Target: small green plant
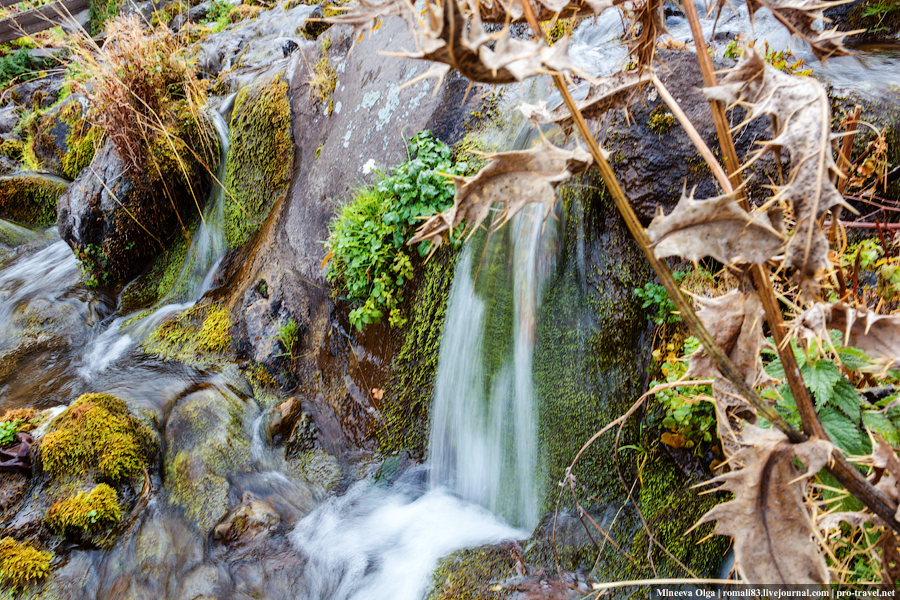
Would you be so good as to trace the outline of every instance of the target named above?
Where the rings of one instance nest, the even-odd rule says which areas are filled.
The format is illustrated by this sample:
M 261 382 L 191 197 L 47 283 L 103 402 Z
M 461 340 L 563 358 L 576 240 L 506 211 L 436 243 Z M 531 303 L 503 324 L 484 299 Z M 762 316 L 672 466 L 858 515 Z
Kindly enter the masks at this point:
M 287 321 L 279 326 L 278 333 L 278 338 L 285 350 L 285 355 L 291 359 L 296 358 L 295 352 L 300 340 L 300 331 L 299 324 L 292 316 Z
M 106 28 L 107 23 L 117 17 L 121 8 L 121 0 L 92 0 L 89 4 L 89 13 L 88 30 L 91 35 L 96 36 L 104 32 Z
M 676 122 L 674 115 L 663 107 L 665 105 L 661 105 L 651 113 L 648 123 L 648 127 L 651 132 L 655 133 L 661 137 L 669 131 Z
M 40 76 L 40 72 L 57 65 L 58 61 L 52 58 L 35 58 L 24 46 L 13 53 L 0 58 L 0 87 L 4 87 L 14 81 L 18 83 L 31 80 Z
M 675 311 L 675 305 L 670 299 L 665 289 L 660 285 L 652 282 L 648 282 L 641 288 L 635 288 L 634 292 L 637 297 L 643 301 L 642 308 L 648 308 L 655 307 L 657 313 L 649 318 L 657 325 L 661 327 L 668 323 L 674 323 L 681 322 L 681 318 Z M 688 273 L 683 271 L 673 272 L 676 281 L 680 283 Z
M 900 5 L 894 0 L 877 0 L 863 7 L 862 12 L 862 18 L 879 18 L 877 24 L 872 27 L 868 28 L 870 34 L 888 30 L 889 28 L 883 24 L 885 19 L 893 12 L 900 9 Z
M 24 422 L 20 419 L 15 419 L 13 420 L 0 422 L 0 447 L 4 447 L 9 445 L 16 441 L 16 435 L 21 429 Z
M 402 327 L 406 321 L 399 308 L 403 300 L 402 289 L 413 273 L 413 266 L 405 244 L 422 217 L 448 208 L 453 203 L 454 189 L 446 174 L 460 175 L 466 171 L 465 163 L 454 164 L 451 149 L 431 136 L 430 132 L 424 130 L 409 140 L 409 158 L 380 180 L 374 187 L 358 191 L 352 202 L 346 205 L 331 226 L 331 235 L 326 244 L 330 259 L 328 277 L 330 281 L 341 283 L 348 299 L 363 303 L 349 313 L 350 323 L 360 330 L 367 324 L 380 322 L 386 314 L 392 327 Z M 429 242 L 418 245 L 418 253 L 424 257 L 430 249 Z
M 799 76 L 807 76 L 812 73 L 812 69 L 804 69 L 805 64 L 805 60 L 796 58 L 788 47 L 780 51 L 775 51 L 770 48 L 767 41 L 765 43 L 764 50 L 761 54 L 766 62 L 776 68 L 788 74 Z M 730 41 L 726 46 L 724 53 L 725 58 L 740 59 L 744 57 L 745 52 L 743 44 L 737 38 Z M 756 41 L 754 40 L 748 43 L 750 48 L 754 48 Z
M 213 24 L 211 28 L 214 32 L 221 32 L 231 24 L 230 13 L 233 8 L 232 4 L 224 0 L 215 0 L 209 7 L 203 20 L 207 24 Z
M 711 442 L 716 434 L 716 416 L 712 398 L 711 386 L 703 386 L 670 388 L 657 392 L 655 397 L 665 409 L 662 425 L 671 432 L 670 437 L 662 439 L 671 445 L 682 447 L 698 449 L 702 442 Z M 662 350 L 654 350 L 654 359 L 664 361 L 659 369 L 666 382 L 655 381 L 651 382 L 651 387 L 664 383 L 672 383 L 684 379 L 687 371 L 687 358 L 700 347 L 697 338 L 689 337 L 684 342 L 681 356 L 677 355 L 675 344 L 670 343 L 666 346 L 667 356 L 662 356 Z

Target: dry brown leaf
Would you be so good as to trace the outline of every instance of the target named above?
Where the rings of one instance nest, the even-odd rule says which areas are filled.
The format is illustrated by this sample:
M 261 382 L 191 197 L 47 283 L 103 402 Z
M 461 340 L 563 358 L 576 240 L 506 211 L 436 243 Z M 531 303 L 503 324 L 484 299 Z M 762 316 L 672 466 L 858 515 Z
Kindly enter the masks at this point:
M 646 231 L 658 257 L 679 256 L 694 263 L 709 255 L 724 264 L 739 262 L 762 264 L 780 253 L 785 238 L 773 225 L 768 213 L 750 215 L 737 204 L 733 195 L 725 195 L 699 201 L 683 192 L 679 202 L 670 214 L 655 217 Z M 780 212 L 774 222 L 780 225 Z
M 588 79 L 589 87 L 587 96 L 582 100 L 575 103 L 585 119 L 597 119 L 609 110 L 625 108 L 640 98 L 640 86 L 650 81 L 649 73 L 642 73 L 621 71 L 612 75 L 598 79 Z M 574 128 L 574 119 L 564 104 L 548 112 L 545 102 L 536 105 L 523 104 L 520 109 L 525 116 L 538 124 L 556 122 L 568 134 Z
M 842 522 L 848 523 L 853 529 L 857 529 L 866 524 L 881 524 L 877 516 L 872 514 L 858 511 L 852 512 L 838 512 L 826 514 L 821 517 L 817 520 L 817 527 L 824 533 L 839 529 Z
M 542 139 L 541 144 L 528 150 L 489 154 L 490 162 L 472 177 L 452 176 L 456 189 L 454 205 L 447 210 L 430 218 L 416 232 L 416 236 L 406 243 L 410 245 L 429 240 L 436 246 L 441 245 L 444 234 L 466 222 L 466 229 L 473 231 L 487 218 L 494 202 L 503 203 L 506 216 L 504 222 L 529 203 L 538 202 L 545 206 L 545 219 L 556 202 L 556 187 L 574 174 L 584 171 L 593 163 L 589 153 L 580 148 L 567 150 L 556 147 L 546 139 Z
M 658 38 L 667 31 L 663 19 L 663 0 L 644 0 L 635 10 L 635 27 L 639 26 L 639 32 L 633 37 L 627 39 L 625 43 L 629 50 L 630 55 L 635 59 L 639 72 L 650 68 L 654 57 Z
M 813 305 L 793 321 L 793 327 L 799 336 L 806 339 L 814 338 L 827 339 L 827 330 L 832 329 L 842 333 L 844 345 L 859 348 L 872 358 L 885 359 L 896 365 L 900 364 L 900 315 L 881 315 L 863 308 L 854 308 L 843 302 L 838 302 L 833 304 L 821 302 Z
M 892 529 L 886 528 L 879 541 L 879 545 L 882 550 L 882 579 L 883 577 L 882 589 L 890 592 L 891 597 L 896 591 L 896 584 L 900 577 L 900 549 L 898 549 L 898 541 Z
M 756 10 L 760 8 L 768 8 L 776 18 L 780 22 L 793 34 L 801 38 L 810 44 L 812 50 L 816 55 L 818 59 L 823 61 L 830 57 L 851 54 L 842 44 L 846 37 L 858 32 L 841 32 L 836 29 L 820 31 L 813 25 L 817 21 L 827 21 L 824 16 L 824 10 L 834 4 L 820 2 L 816 0 L 747 0 L 747 6 L 752 21 Z M 717 7 L 719 13 L 728 0 L 718 0 Z
M 748 57 L 724 78 L 721 85 L 704 90 L 709 98 L 747 106 L 750 110 L 747 121 L 765 114 L 773 116 L 774 138 L 768 142 L 751 162 L 767 151 L 787 147 L 791 155 L 791 173 L 788 183 L 778 189 L 776 199 L 790 201 L 796 224 L 786 249 L 785 266 L 798 269 L 797 278 L 805 293 L 817 289 L 816 275 L 828 266 L 828 243 L 819 226 L 819 219 L 829 210 L 848 207 L 829 176 L 840 174 L 832 157 L 830 103 L 825 89 L 813 78 L 791 76 L 768 65 L 752 49 L 748 49 Z
M 748 425 L 742 433 L 745 446 L 733 457 L 733 462 L 743 468 L 715 477 L 711 482 L 721 484 L 718 489 L 734 493 L 735 499 L 714 507 L 701 518 L 697 525 L 716 520 L 715 534 L 732 536 L 734 541 L 735 565 L 742 579 L 748 583 L 798 584 L 828 583 L 829 575 L 825 562 L 819 553 L 809 512 L 804 502 L 805 479 L 792 463 L 797 446 L 807 446 L 801 451 L 807 458 L 815 457 L 815 464 L 807 465 L 810 471 L 830 455 L 833 447 L 828 441 L 813 440 L 796 445 L 790 444 L 781 432 L 774 429 L 764 430 Z
M 743 376 L 747 385 L 753 387 L 766 384 L 772 381 L 763 368 L 760 353 L 766 342 L 763 332 L 765 313 L 757 294 L 752 289 L 746 293 L 740 290 L 733 290 L 726 295 L 715 298 L 695 298 L 699 308 L 697 315 L 717 344 L 728 356 Z M 697 378 L 720 378 L 719 371 L 705 350 L 701 347 L 691 355 L 687 376 Z
M 414 25 L 418 51 L 397 55 L 437 63 L 413 82 L 430 76 L 443 80 L 452 67 L 472 81 L 494 84 L 514 83 L 547 71 L 568 73 L 572 67 L 567 52 L 569 39 L 565 37 L 551 47 L 541 38 L 534 40 L 512 39 L 508 27 L 491 36 L 485 31 L 476 2 L 465 3 L 452 0 L 441 0 L 427 4 L 420 19 L 405 0 L 387 0 L 377 4 L 364 1 L 343 15 L 324 19 L 328 22 L 363 28 L 370 26 L 374 18 L 392 14 L 399 15 Z

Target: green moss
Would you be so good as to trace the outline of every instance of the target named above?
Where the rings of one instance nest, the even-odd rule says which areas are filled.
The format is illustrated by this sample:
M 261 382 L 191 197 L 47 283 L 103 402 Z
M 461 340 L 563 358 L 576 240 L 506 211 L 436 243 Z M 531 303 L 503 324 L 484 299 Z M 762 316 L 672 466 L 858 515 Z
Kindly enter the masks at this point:
M 508 596 L 510 590 L 496 590 L 497 584 L 515 575 L 515 561 L 509 549 L 501 546 L 484 546 L 479 548 L 458 550 L 441 559 L 432 575 L 432 590 L 427 600 L 494 600 Z
M 90 539 L 112 528 L 121 521 L 122 513 L 117 498 L 115 490 L 105 483 L 101 483 L 95 487 L 88 493 L 81 491 L 70 497 L 55 503 L 51 506 L 47 514 L 46 523 L 51 530 L 60 535 L 78 537 L 82 539 Z
M 45 471 L 56 477 L 71 476 L 82 477 L 95 470 L 103 477 L 114 482 L 124 481 L 138 476 L 156 453 L 157 447 L 154 435 L 147 427 L 130 414 L 124 401 L 108 394 L 85 394 L 79 398 L 51 424 L 51 430 L 42 441 L 40 447 L 41 462 Z
M 410 451 L 414 456 L 423 457 L 427 446 L 428 428 L 428 413 L 432 396 L 448 296 L 451 286 L 457 253 L 445 244 L 424 267 L 418 267 L 424 271 L 421 278 L 413 278 L 421 282 L 412 303 L 412 316 L 403 333 L 403 343 L 393 363 L 395 375 L 386 389 L 382 405 L 382 414 L 385 420 L 385 426 L 379 430 L 379 444 L 383 452 L 389 453 L 403 449 Z
M 78 125 L 73 127 L 67 136 L 66 140 L 68 151 L 62 156 L 62 170 L 64 175 L 71 179 L 75 179 L 81 171 L 89 165 L 103 139 L 103 132 L 99 127 L 91 126 L 83 121 Z
M 195 306 L 166 320 L 152 332 L 143 345 L 145 351 L 163 358 L 197 366 L 206 365 L 229 352 L 232 340 L 230 333 L 231 324 L 230 315 L 227 309 L 213 304 L 195 305 Z
M 661 105 L 652 111 L 648 123 L 648 127 L 650 131 L 661 136 L 669 132 L 676 122 L 674 115 L 665 108 L 664 105 Z
M 691 489 L 692 483 L 685 478 L 674 463 L 666 457 L 656 456 L 643 471 L 639 496 L 643 514 L 654 537 L 700 578 L 714 576 L 725 555 L 731 540 L 726 536 L 714 536 L 702 542 L 703 538 L 711 534 L 715 524 L 707 523 L 684 535 L 708 510 L 722 500 L 715 494 L 699 495 L 700 490 Z M 648 552 L 649 537 L 642 528 L 635 537 L 631 551 L 632 556 L 652 556 L 658 578 L 691 576 L 668 558 L 658 546 L 654 545 L 652 552 Z M 649 571 L 645 565 L 643 571 L 632 567 L 630 575 L 639 576 L 649 576 Z
M 231 141 L 227 158 L 224 184 L 228 193 L 225 210 L 225 234 L 228 247 L 234 248 L 247 242 L 252 234 L 256 232 L 275 204 L 285 196 L 290 180 L 293 164 L 293 142 L 291 136 L 291 112 L 287 94 L 288 86 L 279 73 L 257 85 L 241 89 L 236 99 L 230 129 Z
M 189 300 L 188 278 L 180 278 L 185 262 L 188 258 L 193 237 L 200 222 L 198 217 L 185 233 L 179 235 L 167 250 L 156 257 L 148 270 L 126 287 L 122 292 L 120 299 L 120 310 L 125 313 L 150 306 L 168 294 L 170 302 L 184 302 Z
M 12 138 L 9 138 L 0 142 L 0 154 L 1 154 L 13 160 L 20 162 L 24 161 L 24 143 L 20 140 Z
M 537 325 L 534 361 L 534 376 L 537 395 L 540 399 L 539 437 L 548 470 L 543 512 L 553 510 L 558 490 L 557 483 L 563 479 L 567 468 L 583 444 L 598 430 L 625 412 L 640 394 L 642 385 L 642 366 L 649 361 L 649 347 L 642 338 L 646 331 L 647 315 L 632 290 L 643 285 L 649 279 L 649 269 L 597 177 L 582 176 L 563 189 L 562 195 L 567 216 L 560 259 L 546 286 Z M 601 502 L 618 502 L 624 492 L 611 457 L 615 454 L 614 434 L 600 438 L 583 454 L 573 473 L 591 494 Z M 636 442 L 636 419 L 625 425 L 620 444 Z M 634 475 L 631 465 L 623 463 L 625 477 L 629 481 Z M 565 508 L 572 501 L 566 495 Z
M 165 480 L 169 502 L 184 509 L 186 517 L 204 531 L 210 530 L 224 514 L 228 507 L 228 477 L 247 470 L 250 462 L 250 444 L 243 430 L 245 411 L 244 403 L 234 395 L 214 389 L 208 389 L 193 394 L 179 402 L 169 419 L 166 428 L 167 454 L 165 470 Z
M 21 588 L 28 584 L 39 580 L 49 573 L 52 553 L 41 551 L 27 543 L 21 543 L 9 537 L 0 538 L 0 587 L 16 589 Z
M 66 189 L 66 183 L 54 179 L 37 175 L 14 175 L 0 178 L 0 217 L 32 225 L 47 226 L 56 223 L 56 203 L 58 198 Z

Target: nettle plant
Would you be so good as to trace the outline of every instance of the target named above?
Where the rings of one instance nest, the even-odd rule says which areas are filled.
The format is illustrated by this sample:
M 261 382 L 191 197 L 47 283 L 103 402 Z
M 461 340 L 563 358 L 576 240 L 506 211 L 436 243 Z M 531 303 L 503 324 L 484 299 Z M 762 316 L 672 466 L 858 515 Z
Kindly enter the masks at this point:
M 416 35 L 418 50 L 406 56 L 434 62 L 427 74 L 442 79 L 453 67 L 472 81 L 490 84 L 514 83 L 539 74 L 550 74 L 564 105 L 549 111 L 545 105 L 521 107 L 536 124 L 556 123 L 567 133 L 577 131 L 579 143 L 562 149 L 546 139 L 532 149 L 493 154 L 489 163 L 472 177 L 453 176 L 454 204 L 425 222 L 408 242 L 441 244 L 449 234 L 480 226 L 498 203 L 508 217 L 533 201 L 552 209 L 558 185 L 580 171 L 597 168 L 615 204 L 689 330 L 702 346 L 690 358 L 688 376 L 711 380 L 719 436 L 731 470 L 711 480 L 734 497 L 708 512 L 699 522 L 716 521 L 715 533 L 733 536 L 736 570 L 746 582 L 825 583 L 847 571 L 839 556 L 830 553 L 831 573 L 820 544 L 845 530 L 865 528 L 867 538 L 881 540 L 867 548 L 884 560 L 881 576 L 892 583 L 900 524 L 896 516 L 900 494 L 900 460 L 889 442 L 857 420 L 858 439 L 872 440 L 857 453 L 844 452 L 828 432 L 820 412 L 846 417 L 845 423 L 864 410 L 858 386 L 879 381 L 870 373 L 851 387 L 835 390 L 833 377 L 850 377 L 829 350 L 830 331 L 838 331 L 842 344 L 885 364 L 900 362 L 900 317 L 877 314 L 846 291 L 822 224 L 829 213 L 836 224 L 842 208 L 849 208 L 834 183 L 845 176 L 835 165 L 829 99 L 819 81 L 778 71 L 750 48 L 736 67 L 717 80 L 692 0 L 682 2 L 692 31 L 725 166 L 721 166 L 655 73 L 654 52 L 663 29 L 662 0 L 611 0 L 429 0 L 421 11 L 404 0 L 360 0 L 360 5 L 329 21 L 367 28 L 391 13 L 405 18 Z M 586 121 L 639 100 L 644 85 L 652 85 L 691 138 L 721 187 L 721 196 L 700 200 L 684 193 L 671 214 L 657 216 L 646 229 L 640 223 Z M 541 35 L 541 22 L 595 14 L 625 4 L 635 19 L 626 36 L 632 68 L 597 80 L 585 76 L 567 55 L 567 37 L 550 46 Z M 843 54 L 843 32 L 815 29 L 825 5 L 812 0 L 747 0 L 751 13 L 765 6 L 794 34 L 805 40 L 820 59 Z M 683 295 L 664 259 L 673 255 L 695 262 L 709 256 L 725 266 L 739 280 L 739 288 L 719 298 L 698 300 L 698 309 Z M 762 206 L 751 208 L 742 186 L 743 168 L 768 152 L 786 150 L 790 153 L 790 173 Z M 747 108 L 748 121 L 768 114 L 774 134 L 743 166 L 738 160 L 725 111 L 726 104 Z M 791 398 L 780 406 L 759 394 L 772 379 L 763 368 L 764 326 L 770 333 Z M 828 497 L 808 484 L 818 473 L 865 507 L 816 520 Z M 482 23 L 526 21 L 534 35 L 531 39 L 512 39 L 509 26 L 490 34 Z M 811 393 L 802 369 L 809 366 L 833 388 Z M 570 92 L 574 74 L 588 80 L 587 98 L 576 102 Z M 800 365 L 792 349 L 794 340 L 816 350 Z M 887 407 L 872 406 L 864 412 L 887 411 Z M 832 361 L 834 369 L 820 365 L 819 360 Z

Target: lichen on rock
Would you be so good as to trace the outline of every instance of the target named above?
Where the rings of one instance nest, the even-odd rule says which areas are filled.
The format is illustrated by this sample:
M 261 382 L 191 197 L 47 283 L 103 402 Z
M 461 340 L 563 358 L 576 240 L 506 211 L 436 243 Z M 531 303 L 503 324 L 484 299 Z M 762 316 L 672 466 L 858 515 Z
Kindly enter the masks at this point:
M 228 310 L 215 304 L 198 304 L 169 318 L 159 325 L 143 343 L 143 348 L 147 352 L 168 360 L 175 360 L 200 368 L 207 366 L 230 354 L 232 341 L 230 330 L 232 326 L 230 314 Z
M 227 245 L 231 248 L 244 244 L 258 229 L 276 203 L 285 197 L 292 173 L 294 148 L 291 133 L 291 110 L 288 98 L 288 86 L 279 73 L 257 84 L 243 88 L 236 98 L 230 128 L 230 141 L 224 182 L 227 192 L 225 233 Z

